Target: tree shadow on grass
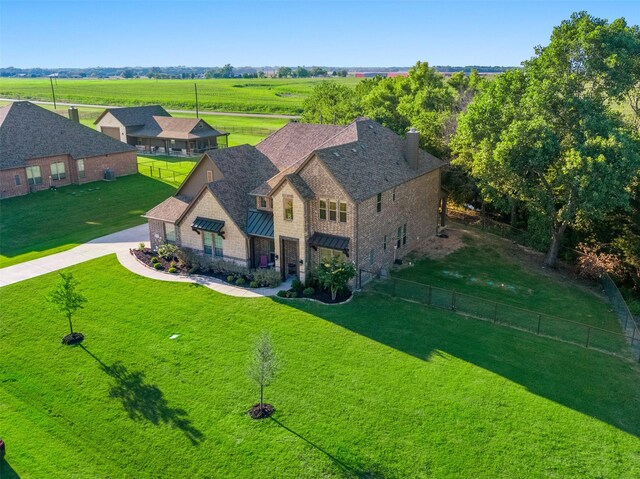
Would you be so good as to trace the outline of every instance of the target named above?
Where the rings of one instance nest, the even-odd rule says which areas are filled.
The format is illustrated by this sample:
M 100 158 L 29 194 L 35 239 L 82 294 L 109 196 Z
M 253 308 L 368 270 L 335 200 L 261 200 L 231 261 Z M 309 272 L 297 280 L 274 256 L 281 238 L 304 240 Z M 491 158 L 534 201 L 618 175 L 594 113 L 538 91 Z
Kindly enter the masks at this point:
M 274 422 L 279 426 L 302 440 L 311 446 L 316 450 L 324 454 L 338 466 L 340 467 L 343 473 L 342 477 L 346 478 L 367 479 L 384 479 L 386 476 L 375 468 L 364 468 L 360 466 L 352 466 L 341 460 L 336 457 L 321 447 L 295 431 L 285 425 L 276 418 L 271 416 L 270 420 Z
M 20 479 L 19 475 L 6 460 L 0 460 L 0 479 Z
M 139 421 L 148 421 L 155 425 L 163 424 L 180 429 L 193 445 L 197 445 L 203 440 L 203 433 L 193 426 L 187 412 L 180 408 L 170 407 L 163 393 L 156 385 L 145 383 L 143 371 L 130 371 L 118 361 L 108 366 L 94 355 L 85 347 L 81 346 L 87 353 L 99 363 L 102 370 L 114 380 L 114 385 L 110 388 L 109 396 L 120 401 L 131 419 Z
M 640 437 L 640 414 L 636 411 L 640 397 L 640 368 L 637 364 L 609 355 L 484 322 L 459 316 L 432 308 L 367 293 L 344 305 L 329 307 L 306 302 L 287 302 L 286 305 L 309 313 L 397 350 L 426 361 L 443 354 L 458 358 L 492 372 L 523 386 L 533 393 L 600 420 L 632 435 Z

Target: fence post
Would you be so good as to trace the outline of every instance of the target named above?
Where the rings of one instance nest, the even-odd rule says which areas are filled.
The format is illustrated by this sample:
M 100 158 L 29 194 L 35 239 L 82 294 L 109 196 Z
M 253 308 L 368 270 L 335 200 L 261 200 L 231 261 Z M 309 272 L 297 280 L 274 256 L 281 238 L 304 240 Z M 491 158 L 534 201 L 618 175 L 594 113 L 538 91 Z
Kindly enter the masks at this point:
M 541 316 L 539 313 L 538 317 L 537 332 L 536 334 L 538 335 L 540 334 L 541 320 Z
M 433 286 L 429 285 L 428 296 L 428 305 L 431 306 L 432 302 L 432 287 Z
M 591 327 L 588 327 L 588 331 L 587 335 L 586 346 L 584 347 L 588 348 L 589 347 L 589 343 L 590 337 Z
M 496 301 L 495 305 L 494 314 L 494 323 L 497 322 L 498 307 L 498 303 Z
M 452 292 L 452 297 L 451 308 L 454 312 L 456 309 L 456 292 L 454 289 Z
M 153 177 L 153 165 L 151 165 L 149 166 L 150 170 L 150 176 Z

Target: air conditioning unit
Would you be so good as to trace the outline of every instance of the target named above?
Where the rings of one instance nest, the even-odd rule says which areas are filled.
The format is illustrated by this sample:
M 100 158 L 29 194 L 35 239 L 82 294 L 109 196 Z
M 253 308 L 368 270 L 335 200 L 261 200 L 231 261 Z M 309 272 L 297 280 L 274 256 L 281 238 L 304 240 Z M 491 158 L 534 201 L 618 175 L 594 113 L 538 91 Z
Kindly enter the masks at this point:
M 110 168 L 106 168 L 104 171 L 104 180 L 107 181 L 113 181 L 116 179 L 116 175 L 115 174 Z

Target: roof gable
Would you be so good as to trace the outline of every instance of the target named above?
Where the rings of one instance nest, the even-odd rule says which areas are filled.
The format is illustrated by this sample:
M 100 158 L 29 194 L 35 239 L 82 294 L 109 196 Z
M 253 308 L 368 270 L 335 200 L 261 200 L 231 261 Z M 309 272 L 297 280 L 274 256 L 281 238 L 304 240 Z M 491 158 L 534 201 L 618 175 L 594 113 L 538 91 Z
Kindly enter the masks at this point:
M 103 117 L 108 113 L 109 113 L 119 122 L 125 127 L 136 126 L 141 126 L 151 121 L 153 116 L 170 117 L 170 115 L 161 105 L 147 105 L 149 106 L 129 107 L 108 108 L 95 120 L 94 124 L 98 124 Z

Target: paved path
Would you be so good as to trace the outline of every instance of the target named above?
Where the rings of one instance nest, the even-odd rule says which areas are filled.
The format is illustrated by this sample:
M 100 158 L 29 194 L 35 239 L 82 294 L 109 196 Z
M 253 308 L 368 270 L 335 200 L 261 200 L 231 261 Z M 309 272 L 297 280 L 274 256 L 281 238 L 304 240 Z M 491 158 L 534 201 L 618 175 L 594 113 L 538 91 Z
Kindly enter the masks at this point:
M 253 298 L 276 295 L 280 289 L 290 289 L 290 280 L 275 288 L 268 288 L 246 289 L 227 284 L 215 278 L 197 275 L 184 276 L 166 273 L 149 268 L 138 261 L 128 250 L 137 248 L 140 242 L 145 242 L 148 246 L 148 225 L 144 224 L 132 228 L 98 238 L 70 250 L 0 269 L 0 288 L 12 284 L 59 270 L 87 261 L 110 254 L 116 253 L 118 259 L 121 264 L 132 272 L 141 276 L 157 280 L 199 284 L 215 291 L 231 296 L 238 297 Z
M 55 271 L 96 258 L 121 251 L 127 251 L 131 248 L 137 247 L 139 243 L 148 240 L 149 232 L 147 223 L 98 238 L 69 250 L 30 261 L 0 269 L 0 287 L 15 283 Z
M 300 119 L 301 117 L 297 115 L 274 114 L 256 113 L 224 112 L 217 111 L 213 112 L 209 111 L 199 111 L 200 115 L 236 116 L 241 117 L 269 118 L 284 119 Z M 100 108 L 102 109 L 123 107 L 120 105 L 104 105 L 84 104 L 74 103 L 56 102 L 56 105 L 65 106 L 72 106 L 90 108 Z M 37 104 L 54 105 L 54 102 L 31 100 L 4 98 L 0 98 L 0 101 L 12 102 L 23 101 L 28 101 Z M 195 110 L 166 110 L 171 113 L 196 114 Z

